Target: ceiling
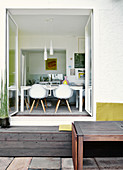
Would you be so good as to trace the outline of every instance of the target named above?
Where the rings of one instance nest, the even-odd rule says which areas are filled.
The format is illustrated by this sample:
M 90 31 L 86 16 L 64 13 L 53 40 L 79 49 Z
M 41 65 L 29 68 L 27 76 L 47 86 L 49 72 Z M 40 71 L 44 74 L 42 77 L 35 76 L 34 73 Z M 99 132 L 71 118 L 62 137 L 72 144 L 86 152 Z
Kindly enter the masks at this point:
M 10 10 L 17 24 L 19 29 L 19 33 L 22 35 L 32 35 L 51 36 L 84 36 L 85 24 L 86 26 L 87 21 L 89 16 L 90 10 Z

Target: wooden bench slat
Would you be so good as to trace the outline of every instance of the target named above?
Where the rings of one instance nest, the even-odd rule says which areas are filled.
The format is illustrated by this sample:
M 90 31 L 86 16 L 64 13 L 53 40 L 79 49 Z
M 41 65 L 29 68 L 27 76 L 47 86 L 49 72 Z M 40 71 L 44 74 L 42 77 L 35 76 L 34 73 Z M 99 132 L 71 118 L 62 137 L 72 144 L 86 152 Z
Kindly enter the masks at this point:
M 35 148 L 39 149 L 48 148 L 46 149 L 50 148 L 48 149 L 64 148 L 62 149 L 66 148 L 71 149 L 72 142 L 54 142 L 56 141 L 52 142 L 48 142 L 34 141 L 1 141 L 0 144 L 0 149 L 4 149 L 2 148 L 7 149 L 7 148 L 9 149 L 13 149 L 11 148 L 15 149 L 19 148 L 17 149 L 25 149 L 23 148 L 28 149 L 37 149 Z

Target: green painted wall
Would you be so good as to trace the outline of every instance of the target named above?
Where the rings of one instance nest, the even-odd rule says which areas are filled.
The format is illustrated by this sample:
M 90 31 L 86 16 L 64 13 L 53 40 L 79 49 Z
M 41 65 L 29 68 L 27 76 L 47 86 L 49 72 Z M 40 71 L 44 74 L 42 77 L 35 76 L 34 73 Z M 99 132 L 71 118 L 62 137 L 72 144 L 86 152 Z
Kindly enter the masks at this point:
M 97 103 L 96 106 L 96 120 L 99 121 L 123 121 L 123 103 Z
M 16 84 L 15 83 L 15 50 L 9 50 L 9 86 Z

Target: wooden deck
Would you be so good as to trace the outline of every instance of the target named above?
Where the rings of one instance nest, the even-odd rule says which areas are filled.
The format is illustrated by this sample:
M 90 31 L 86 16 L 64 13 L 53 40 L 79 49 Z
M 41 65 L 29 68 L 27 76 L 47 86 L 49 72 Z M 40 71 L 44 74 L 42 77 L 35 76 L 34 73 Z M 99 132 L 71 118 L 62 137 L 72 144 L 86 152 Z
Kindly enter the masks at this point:
M 0 129 L 0 156 L 13 156 L 11 157 L 20 156 L 50 156 L 54 157 L 58 156 L 63 157 L 71 157 L 72 153 L 72 142 L 71 137 L 72 139 L 71 132 L 59 132 L 58 126 L 55 127 L 51 126 L 47 126 L 41 127 L 43 126 L 31 127 L 27 127 L 29 126 L 24 127 L 20 126 L 22 127 L 13 127 L 6 129 Z

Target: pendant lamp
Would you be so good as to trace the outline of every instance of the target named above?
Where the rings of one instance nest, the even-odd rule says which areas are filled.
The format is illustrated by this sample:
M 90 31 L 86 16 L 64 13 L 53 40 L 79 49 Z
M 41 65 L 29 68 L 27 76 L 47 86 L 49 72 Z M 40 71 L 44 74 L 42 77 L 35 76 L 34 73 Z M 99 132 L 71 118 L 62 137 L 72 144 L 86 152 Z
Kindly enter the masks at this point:
M 53 55 L 53 51 L 52 40 L 50 42 L 50 55 Z
M 45 45 L 44 50 L 44 60 L 47 60 L 47 50 Z

